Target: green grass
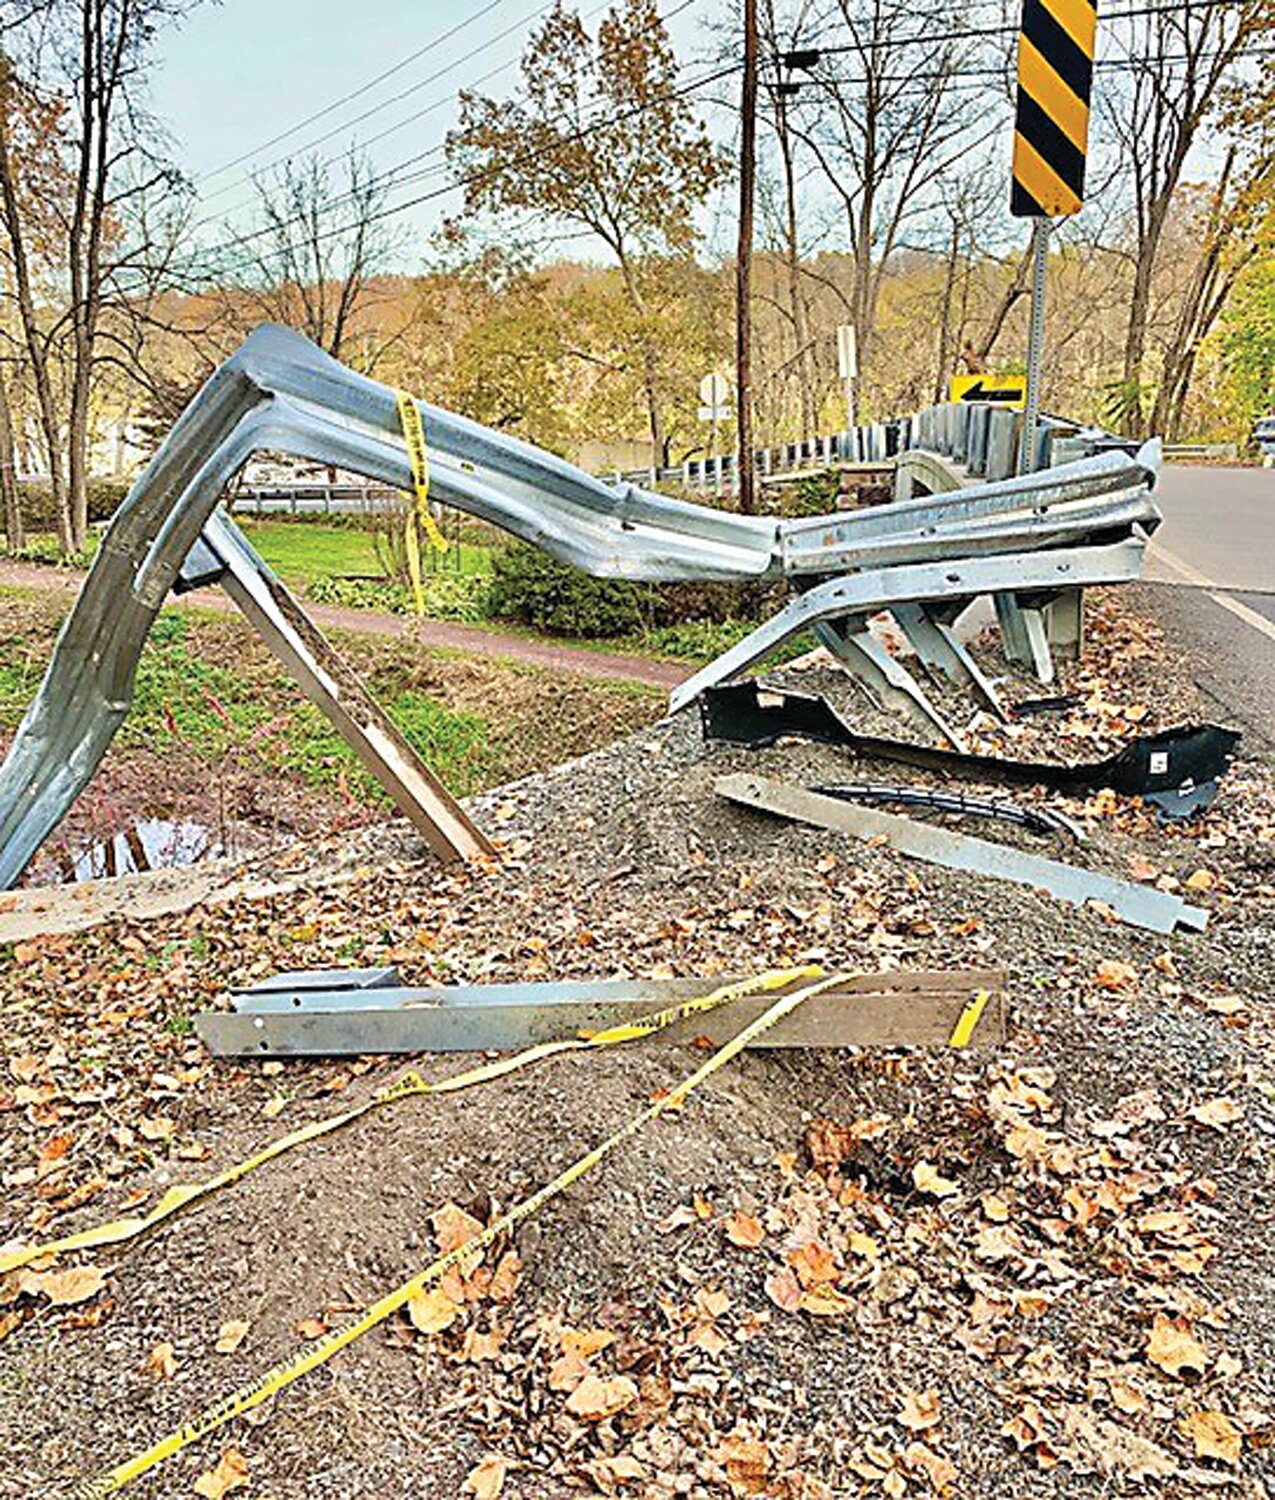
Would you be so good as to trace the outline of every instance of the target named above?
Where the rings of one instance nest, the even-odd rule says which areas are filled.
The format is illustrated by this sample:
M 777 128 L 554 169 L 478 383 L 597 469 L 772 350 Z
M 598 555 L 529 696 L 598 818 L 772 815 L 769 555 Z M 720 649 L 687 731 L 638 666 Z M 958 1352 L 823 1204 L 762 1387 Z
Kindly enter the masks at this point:
M 305 588 L 318 578 L 351 575 L 380 576 L 381 570 L 371 534 L 352 526 L 339 526 L 314 522 L 258 521 L 238 516 L 237 521 L 253 546 L 272 569 L 289 584 Z
M 306 589 L 318 579 L 345 577 L 383 577 L 372 533 L 356 525 L 342 525 L 310 520 L 258 520 L 239 515 L 237 522 L 269 566 L 287 583 Z M 490 548 L 464 541 L 453 545 L 435 565 L 439 572 L 478 575 L 491 572 Z
M 213 765 L 235 759 L 299 777 L 310 785 L 333 788 L 342 784 L 362 800 L 381 800 L 380 788 L 362 768 L 350 748 L 312 704 L 296 700 L 294 684 L 279 670 L 268 683 L 200 657 L 191 640 L 191 619 L 166 609 L 158 618 L 137 667 L 133 705 L 117 736 L 121 747 L 147 747 L 162 755 L 167 745 L 182 746 Z M 495 727 L 476 714 L 452 712 L 420 692 L 401 690 L 382 695 L 382 702 L 396 724 L 456 795 L 464 795 L 490 783 L 494 769 Z M 0 670 L 0 703 L 11 696 Z M 280 698 L 290 705 L 280 710 Z

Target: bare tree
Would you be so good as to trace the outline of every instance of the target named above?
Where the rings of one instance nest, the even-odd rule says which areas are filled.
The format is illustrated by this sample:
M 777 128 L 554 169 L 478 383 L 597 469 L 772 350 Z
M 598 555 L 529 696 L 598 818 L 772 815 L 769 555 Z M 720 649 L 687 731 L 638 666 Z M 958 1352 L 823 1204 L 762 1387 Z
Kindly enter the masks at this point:
M 825 49 L 811 69 L 812 87 L 803 89 L 793 114 L 796 132 L 813 154 L 832 192 L 841 203 L 851 260 L 850 319 L 856 330 L 859 371 L 856 381 L 856 405 L 872 355 L 882 278 L 909 225 L 933 206 L 938 183 L 989 138 L 998 125 L 997 112 L 986 107 L 992 92 L 980 99 L 958 86 L 959 75 L 977 58 L 976 43 L 938 27 L 929 40 L 909 0 L 838 0 L 820 22 L 820 32 L 837 36 L 836 50 Z
M 1191 154 L 1217 116 L 1246 53 L 1258 37 L 1275 27 L 1270 0 L 1197 0 L 1192 5 L 1158 5 L 1107 24 L 1106 35 L 1122 51 L 1124 67 L 1108 74 L 1099 97 L 1101 117 L 1126 169 L 1131 201 L 1126 255 L 1133 266 L 1124 338 L 1122 368 L 1113 412 L 1134 436 L 1146 431 L 1148 376 L 1144 367 L 1154 280 L 1159 253 L 1175 198 L 1184 181 Z
M 142 91 L 156 34 L 191 9 L 192 0 L 47 0 L 6 7 L 5 56 L 0 67 L 0 219 L 63 547 L 81 547 L 87 528 L 87 493 L 91 404 L 105 328 L 113 311 L 128 316 L 131 273 L 151 262 L 153 247 L 134 238 L 138 204 L 152 196 L 180 190 L 181 177 L 161 154 L 162 137 L 144 111 Z M 67 201 L 52 206 L 56 232 L 50 244 L 40 244 L 43 218 L 24 211 L 21 167 L 8 129 L 19 89 L 62 105 L 57 148 L 70 185 Z
M 375 174 L 367 157 L 351 151 L 344 164 L 344 181 L 335 179 L 327 163 L 315 155 L 298 162 L 288 161 L 270 175 L 255 177 L 260 224 L 228 247 L 230 261 L 221 278 L 235 300 L 254 314 L 299 329 L 336 358 L 345 357 L 370 297 L 370 281 L 388 266 L 397 242 L 382 216 L 389 184 Z

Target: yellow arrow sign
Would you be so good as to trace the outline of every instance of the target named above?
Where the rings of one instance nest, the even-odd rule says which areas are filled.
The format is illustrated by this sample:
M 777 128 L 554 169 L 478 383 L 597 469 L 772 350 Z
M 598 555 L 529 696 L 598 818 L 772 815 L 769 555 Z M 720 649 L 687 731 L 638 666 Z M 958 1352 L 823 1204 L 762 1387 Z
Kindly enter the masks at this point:
M 951 378 L 949 389 L 949 401 L 954 402 L 979 402 L 1020 409 L 1025 405 L 1027 380 L 1025 375 L 978 375 L 956 375 Z

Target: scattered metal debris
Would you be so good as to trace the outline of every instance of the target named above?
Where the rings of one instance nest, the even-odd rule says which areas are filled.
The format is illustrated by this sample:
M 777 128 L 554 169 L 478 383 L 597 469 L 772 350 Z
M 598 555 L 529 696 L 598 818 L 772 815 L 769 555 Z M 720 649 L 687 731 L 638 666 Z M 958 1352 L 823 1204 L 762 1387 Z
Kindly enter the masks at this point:
M 1013 718 L 1017 718 L 1066 712 L 1081 705 L 1085 700 L 1081 693 L 1068 693 L 1059 695 L 1020 700 L 1009 705 L 1009 713 Z
M 196 1032 L 214 1054 L 240 1056 L 325 1056 L 520 1048 L 626 1023 L 731 981 L 720 979 L 573 981 L 401 988 L 393 969 L 282 974 L 230 995 L 232 1009 L 196 1015 Z M 767 1047 L 927 1046 L 949 1044 L 973 996 L 989 993 L 969 1040 L 993 1043 L 1004 1038 L 1003 970 L 903 971 L 851 976 L 809 1002 L 756 1044 Z M 687 1042 L 696 1038 L 726 1039 L 767 1008 L 773 994 L 738 999 L 725 1013 L 700 1014 L 661 1032 L 662 1041 Z
M 705 738 L 761 747 L 791 735 L 844 747 L 853 753 L 975 779 L 1021 785 L 1042 785 L 1062 792 L 1087 793 L 1105 788 L 1146 799 L 1168 820 L 1186 817 L 1208 805 L 1231 762 L 1240 739 L 1239 732 L 1216 725 L 1185 726 L 1133 739 L 1117 754 L 1102 761 L 1069 765 L 1022 761 L 912 744 L 856 732 L 823 696 L 773 688 L 751 679 L 708 689 L 701 698 L 701 715 Z
M 821 795 L 869 805 L 897 805 L 918 807 L 975 818 L 1003 821 L 1042 834 L 1064 835 L 1078 842 L 1085 842 L 1085 834 L 1078 824 L 1064 814 L 1053 809 L 974 797 L 913 784 L 853 782 L 817 786 L 810 789 Z
M 743 807 L 872 840 L 884 841 L 900 852 L 937 865 L 1044 890 L 1078 906 L 1099 902 L 1132 925 L 1167 934 L 1180 926 L 1199 931 L 1205 928 L 1208 913 L 1154 887 L 1133 884 L 943 828 L 870 808 L 853 806 L 837 799 L 761 777 L 739 774 L 719 778 L 714 788 L 720 796 Z

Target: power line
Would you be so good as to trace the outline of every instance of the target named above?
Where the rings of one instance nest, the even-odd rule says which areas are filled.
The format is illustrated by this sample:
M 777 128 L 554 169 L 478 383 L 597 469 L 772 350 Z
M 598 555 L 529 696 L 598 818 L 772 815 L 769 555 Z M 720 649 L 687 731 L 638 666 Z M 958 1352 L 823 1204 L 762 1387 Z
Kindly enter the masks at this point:
M 588 123 L 547 145 L 501 163 L 501 167 L 529 165 L 638 116 L 659 105 L 669 103 L 739 72 L 742 64 L 734 63 L 611 115 Z M 354 228 L 369 226 L 478 182 L 493 175 L 496 168 L 486 167 L 464 174 L 399 204 L 386 207 L 359 220 L 322 231 L 313 237 L 312 244 L 323 243 Z M 270 225 L 235 238 L 220 248 L 225 253 L 298 221 L 305 216 L 295 216 L 276 225 Z
M 199 181 L 205 181 L 237 166 L 295 134 L 365 94 L 482 18 L 506 0 L 488 0 L 487 4 L 434 39 L 354 90 L 257 146 L 205 174 Z
M 837 76 L 817 75 L 797 85 L 856 85 L 869 83 L 901 83 L 952 80 L 953 86 L 985 86 L 976 80 L 990 78 L 1013 77 L 1014 61 L 1007 57 L 1002 65 L 948 70 L 919 70 L 895 74 Z M 1137 57 L 1097 58 L 1094 63 L 1095 69 L 1129 71 L 1157 65 L 1174 66 L 1215 61 L 1227 54 L 1214 51 L 1195 54 L 1144 54 Z M 1243 60 L 1275 56 L 1275 48 L 1247 48 Z
M 557 0 L 549 0 L 542 5 L 458 58 L 423 79 L 349 120 L 255 168 L 255 172 L 266 172 L 299 154 L 308 152 L 435 82 L 528 25 L 553 8 Z M 447 101 L 451 96 L 450 92 L 415 115 L 409 116 L 374 139 L 380 139 Z M 250 172 L 205 196 L 205 202 L 209 202 L 253 179 Z M 456 32 L 454 28 L 424 50 L 431 50 Z M 268 148 L 271 142 L 237 159 L 243 161 Z M 295 127 L 276 139 L 281 139 L 304 127 Z M 320 111 L 317 118 L 330 111 Z M 493 0 L 493 4 L 504 1 Z
M 811 44 L 781 52 L 778 57 L 785 67 L 807 70 L 825 56 L 870 51 L 889 51 L 901 46 L 917 44 L 930 45 L 947 42 L 1018 34 L 1022 27 L 1017 22 L 990 26 L 968 26 L 945 32 L 919 33 L 901 37 L 876 34 L 867 42 L 826 45 Z M 1100 13 L 1103 22 L 1164 14 L 1188 15 L 1250 5 L 1252 0 L 1206 0 L 1203 5 L 1192 0 L 1183 0 L 1180 4 L 1158 4 Z
M 396 164 L 325 204 L 320 211 L 326 214 L 355 199 L 363 192 L 380 187 L 389 190 L 420 181 L 445 169 L 428 167 L 403 175 L 403 169 L 440 154 L 445 148 L 445 143 L 440 143 Z M 299 222 L 304 215 L 295 215 L 291 218 L 243 233 L 220 248 L 224 250 L 234 249 Z M 654 26 L 646 30 L 661 28 L 692 4 L 695 0 L 682 0 L 662 16 L 657 16 Z M 192 226 L 192 231 L 216 220 L 219 216 L 213 215 L 197 221 Z M 586 15 L 591 16 L 603 8 L 610 0 L 603 1 Z M 321 165 L 331 165 L 330 160 Z
M 364 151 L 405 127 L 418 121 L 434 111 L 454 101 L 455 93 L 449 89 L 447 93 L 440 96 L 427 105 L 371 136 L 351 142 L 351 147 Z M 191 227 L 192 232 L 206 225 L 219 222 L 259 204 L 259 196 L 245 199 L 223 210 L 208 214 L 195 221 Z M 393 175 L 403 168 L 439 154 L 444 146 L 440 143 L 423 151 L 418 152 L 385 170 L 382 176 Z M 517 58 L 509 58 L 462 86 L 463 89 L 473 89 L 489 81 L 517 62 Z M 448 71 L 477 56 L 523 24 L 519 22 L 489 42 L 458 59 L 444 71 Z M 584 15 L 583 20 L 591 19 L 607 6 L 612 0 L 602 0 Z M 257 170 L 265 172 L 291 159 L 295 153 L 289 153 Z M 666 14 L 665 20 L 671 19 L 695 0 L 682 0 L 682 4 Z M 344 153 L 339 153 L 321 160 L 320 168 L 330 167 L 338 161 Z M 230 187 L 254 180 L 251 175 L 238 179 Z M 527 19 L 532 20 L 551 7 L 546 5 Z M 226 188 L 210 195 L 208 202 L 230 189 Z M 317 141 L 300 150 L 307 150 L 321 142 Z M 434 80 L 428 78 L 415 88 Z M 387 103 L 396 102 L 400 95 Z M 352 195 L 346 193 L 345 199 Z

